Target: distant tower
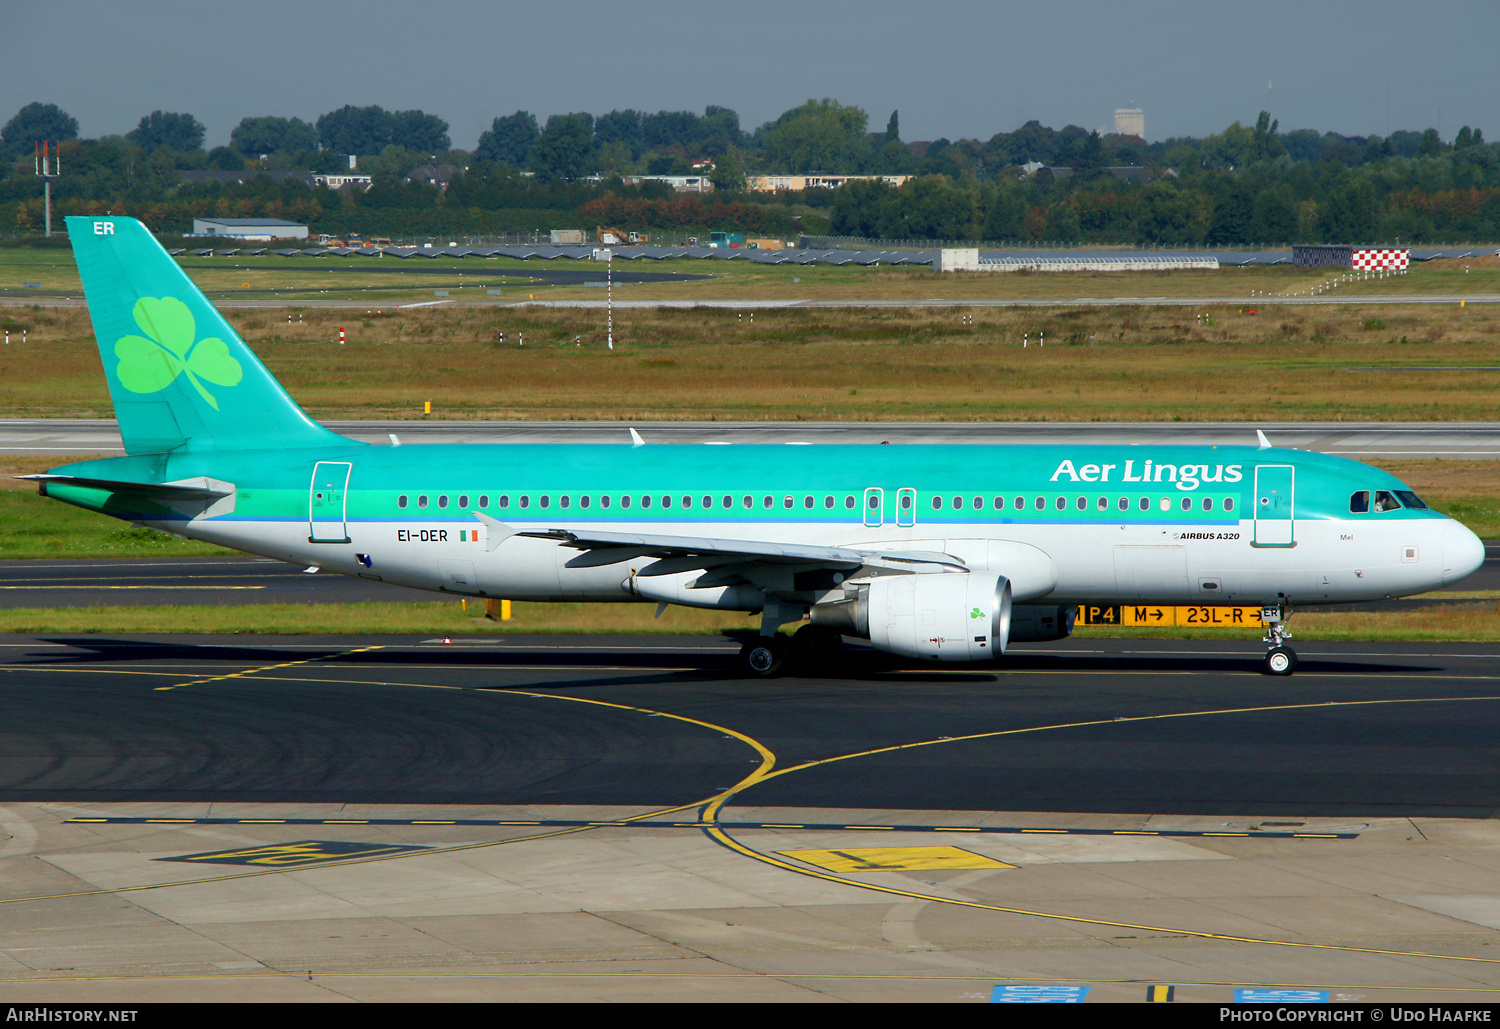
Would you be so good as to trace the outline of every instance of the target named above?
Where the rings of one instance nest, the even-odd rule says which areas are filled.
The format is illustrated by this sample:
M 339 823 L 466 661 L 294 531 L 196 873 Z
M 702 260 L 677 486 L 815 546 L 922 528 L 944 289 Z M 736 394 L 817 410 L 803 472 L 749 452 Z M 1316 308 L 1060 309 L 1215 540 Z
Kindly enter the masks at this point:
M 1121 108 L 1114 111 L 1114 132 L 1118 135 L 1145 138 L 1145 127 L 1143 108 Z

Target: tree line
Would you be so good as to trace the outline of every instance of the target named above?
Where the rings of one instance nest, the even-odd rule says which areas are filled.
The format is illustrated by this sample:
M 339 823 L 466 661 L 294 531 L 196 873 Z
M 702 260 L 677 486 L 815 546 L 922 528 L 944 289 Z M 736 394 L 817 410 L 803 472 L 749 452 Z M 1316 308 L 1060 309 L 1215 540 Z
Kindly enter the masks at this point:
M 1283 132 L 1265 111 L 1248 127 L 1235 122 L 1219 133 L 1151 142 L 1068 126 L 1056 131 L 1035 121 L 985 139 L 903 142 L 897 112 L 875 133 L 862 109 L 827 99 L 809 101 L 748 132 L 733 109 L 555 114 L 541 121 L 526 110 L 495 118 L 472 151 L 453 149 L 446 121 L 426 112 L 347 106 L 315 118 L 246 117 L 232 131 L 230 145 L 204 151 L 204 127 L 189 113 L 154 111 L 123 135 L 80 141 L 77 121 L 53 104 L 28 103 L 0 131 L 0 230 L 25 232 L 37 227 L 41 192 L 28 161 L 34 140 L 64 140 L 64 177 L 53 186 L 62 213 L 138 212 L 160 230 L 185 231 L 193 216 L 273 216 L 307 221 L 319 230 L 396 234 L 523 231 L 577 221 L 635 229 L 728 228 L 760 233 L 806 232 L 885 238 L 1211 245 L 1329 241 L 1500 239 L 1500 147 L 1469 126 L 1447 141 L 1433 128 L 1365 137 L 1302 129 Z M 186 182 L 180 173 L 200 169 L 346 171 L 350 153 L 375 181 L 368 193 L 311 188 L 298 181 Z M 873 181 L 779 196 L 744 192 L 745 174 L 755 172 L 912 175 L 900 188 Z M 685 174 L 708 165 L 717 194 L 683 199 L 659 184 L 625 185 L 625 176 Z M 404 179 L 425 162 L 466 168 L 446 189 Z

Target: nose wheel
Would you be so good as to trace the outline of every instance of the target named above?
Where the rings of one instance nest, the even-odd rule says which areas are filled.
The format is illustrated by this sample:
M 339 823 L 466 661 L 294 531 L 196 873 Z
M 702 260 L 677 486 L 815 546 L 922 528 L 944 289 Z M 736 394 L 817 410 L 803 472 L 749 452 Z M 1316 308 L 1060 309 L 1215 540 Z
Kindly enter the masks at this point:
M 1292 638 L 1286 626 L 1292 613 L 1289 605 L 1263 606 L 1261 616 L 1267 632 L 1262 641 L 1270 646 L 1263 662 L 1263 668 L 1266 674 L 1277 676 L 1287 676 L 1293 674 L 1297 665 L 1297 655 L 1293 649 L 1284 645 L 1283 641 Z
M 1268 651 L 1264 659 L 1264 670 L 1268 675 L 1284 676 L 1291 675 L 1296 668 L 1297 658 L 1295 651 L 1288 647 L 1278 646 Z

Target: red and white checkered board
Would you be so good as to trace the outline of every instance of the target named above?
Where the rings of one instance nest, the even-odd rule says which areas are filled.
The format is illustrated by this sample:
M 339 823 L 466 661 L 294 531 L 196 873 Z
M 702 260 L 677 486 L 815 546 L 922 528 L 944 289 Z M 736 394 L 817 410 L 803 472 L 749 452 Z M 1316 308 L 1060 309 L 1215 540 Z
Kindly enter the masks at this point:
M 1351 268 L 1355 270 L 1407 270 L 1409 263 L 1409 251 L 1404 249 L 1357 249 L 1353 251 Z

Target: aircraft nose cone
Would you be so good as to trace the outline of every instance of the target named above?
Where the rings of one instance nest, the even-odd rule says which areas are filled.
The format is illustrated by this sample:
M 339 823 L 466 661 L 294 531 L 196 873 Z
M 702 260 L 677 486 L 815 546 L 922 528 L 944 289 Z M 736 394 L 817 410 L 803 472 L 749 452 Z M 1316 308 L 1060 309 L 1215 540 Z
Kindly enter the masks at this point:
M 1471 530 L 1456 522 L 1452 522 L 1445 530 L 1443 536 L 1443 583 L 1448 584 L 1462 580 L 1480 568 L 1485 558 L 1484 544 Z

